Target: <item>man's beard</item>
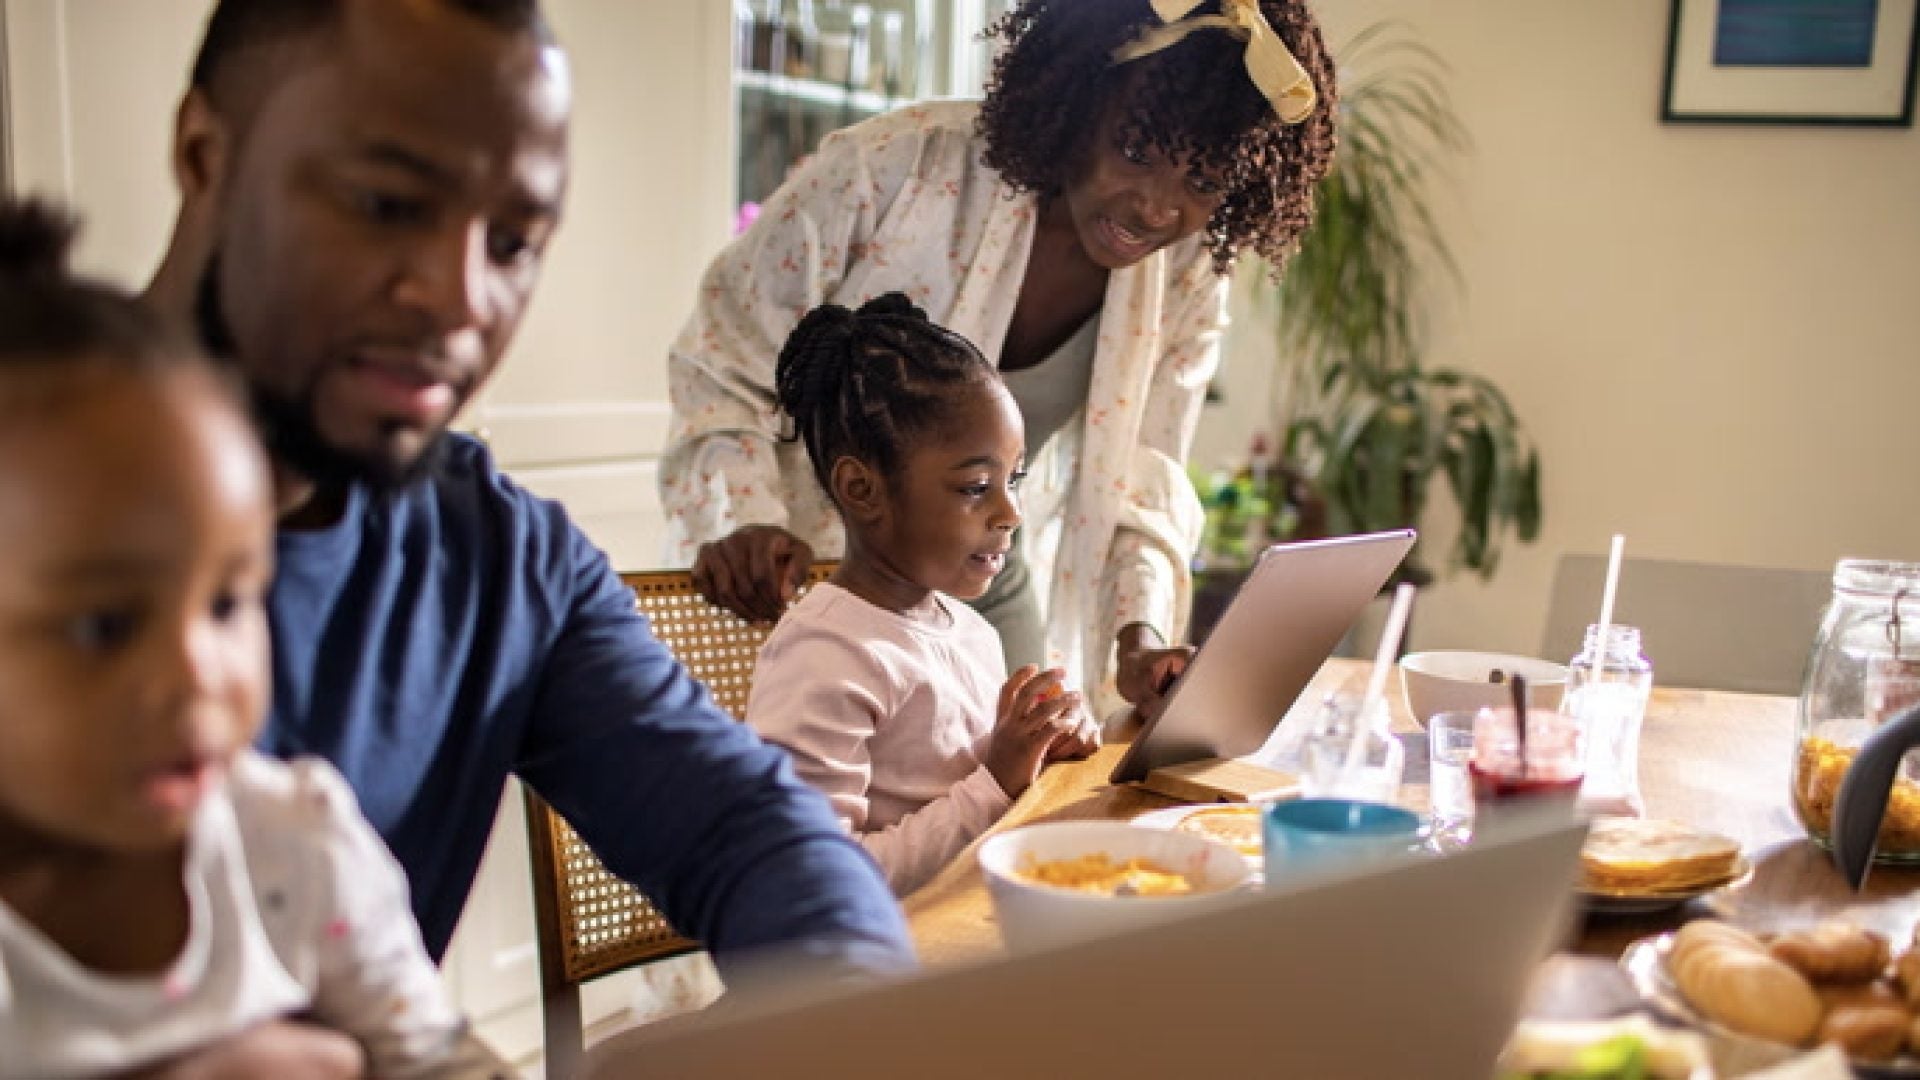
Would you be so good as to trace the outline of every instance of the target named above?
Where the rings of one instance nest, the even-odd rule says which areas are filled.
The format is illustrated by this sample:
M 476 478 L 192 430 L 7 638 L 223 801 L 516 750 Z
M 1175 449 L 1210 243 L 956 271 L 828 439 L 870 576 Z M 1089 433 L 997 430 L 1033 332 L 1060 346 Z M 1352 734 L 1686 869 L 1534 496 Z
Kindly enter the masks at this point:
M 446 431 L 436 432 L 417 456 L 405 463 L 377 454 L 361 454 L 329 444 L 318 428 L 312 384 L 295 396 L 282 396 L 269 389 L 263 381 L 248 377 L 239 359 L 231 329 L 220 303 L 217 284 L 219 260 L 213 257 L 201 279 L 195 309 L 196 328 L 201 341 L 215 358 L 235 366 L 245 383 L 257 430 L 272 459 L 322 488 L 344 488 L 361 482 L 380 494 L 398 492 L 431 470 L 447 444 Z

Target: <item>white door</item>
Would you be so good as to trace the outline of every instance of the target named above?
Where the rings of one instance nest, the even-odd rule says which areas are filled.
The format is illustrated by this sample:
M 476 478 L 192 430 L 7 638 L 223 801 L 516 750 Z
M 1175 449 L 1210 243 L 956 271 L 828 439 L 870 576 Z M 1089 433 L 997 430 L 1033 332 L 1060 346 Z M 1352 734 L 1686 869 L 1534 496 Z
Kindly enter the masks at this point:
M 690 308 L 704 261 L 726 241 L 732 195 L 729 7 L 715 0 L 548 0 L 547 9 L 573 60 L 577 103 L 572 136 L 574 168 L 566 215 L 529 318 L 497 379 L 463 422 L 487 436 L 503 463 L 532 491 L 561 500 L 621 569 L 657 566 L 662 528 L 652 469 L 664 441 L 665 350 Z M 60 198 L 82 213 L 86 226 L 75 258 L 82 268 L 134 288 L 144 283 L 164 247 L 176 202 L 167 158 L 173 115 L 211 0 L 5 0 L 5 131 L 9 186 Z M 456 996 L 497 1046 L 518 1058 L 538 1049 L 537 968 L 518 794 L 512 790 L 444 970 Z M 587 1002 L 589 1021 L 624 1003 L 619 986 L 601 986 Z

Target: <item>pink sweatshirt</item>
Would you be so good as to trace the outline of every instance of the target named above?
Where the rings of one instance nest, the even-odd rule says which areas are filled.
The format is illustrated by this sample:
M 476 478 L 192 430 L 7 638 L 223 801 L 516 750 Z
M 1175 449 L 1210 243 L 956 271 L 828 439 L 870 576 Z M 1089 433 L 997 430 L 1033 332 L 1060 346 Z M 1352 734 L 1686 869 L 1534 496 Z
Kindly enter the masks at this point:
M 875 858 L 898 896 L 925 883 L 1004 813 L 1011 801 L 981 763 L 1006 675 L 1000 641 L 988 622 L 965 605 L 941 595 L 938 600 L 952 621 L 943 628 L 927 626 L 874 605 L 829 582 L 816 586 L 783 616 L 757 660 L 746 719 L 763 737 L 790 750 L 798 775 L 827 794 L 840 819 Z

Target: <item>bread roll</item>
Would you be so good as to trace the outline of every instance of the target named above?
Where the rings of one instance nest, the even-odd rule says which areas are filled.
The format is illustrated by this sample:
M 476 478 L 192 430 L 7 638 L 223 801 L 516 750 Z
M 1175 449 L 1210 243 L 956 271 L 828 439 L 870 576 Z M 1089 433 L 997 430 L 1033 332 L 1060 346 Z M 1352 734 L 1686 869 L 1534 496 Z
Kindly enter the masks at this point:
M 1677 973 L 1688 957 L 1704 945 L 1713 943 L 1726 944 L 1756 953 L 1765 953 L 1765 946 L 1756 937 L 1728 923 L 1710 919 L 1701 919 L 1686 924 L 1675 934 L 1667 960 L 1670 971 Z
M 1907 1005 L 1914 1009 L 1920 1009 L 1920 948 L 1913 948 L 1896 958 L 1893 965 L 1893 975 L 1895 983 L 1900 989 Z
M 1838 983 L 1815 984 L 1815 992 L 1827 1012 L 1844 1007 L 1891 1007 L 1904 1009 L 1905 1005 L 1901 995 L 1887 982 L 1877 980 L 1863 983 L 1842 984 Z
M 1766 954 L 1734 939 L 1693 943 L 1671 969 L 1681 992 L 1692 1006 L 1710 1019 L 1734 1031 L 1775 1042 L 1804 1046 L 1819 1029 L 1823 1008 L 1811 984 L 1795 970 Z
M 1756 936 L 1730 923 L 1714 919 L 1697 919 L 1684 925 L 1676 932 L 1672 946 L 1673 952 L 1677 955 L 1701 944 L 1710 943 L 1724 943 L 1738 945 L 1756 952 L 1765 952 L 1765 946 Z
M 1782 933 L 1769 943 L 1768 952 L 1815 982 L 1861 983 L 1878 978 L 1885 970 L 1891 956 L 1887 938 L 1849 923 L 1835 920 L 1821 923 L 1811 928 Z
M 1886 1060 L 1898 1053 L 1907 1040 L 1911 1021 L 1905 1009 L 1897 1004 L 1881 1005 L 1840 1005 L 1831 1010 L 1820 1024 L 1819 1042 L 1839 1044 L 1853 1058 L 1874 1061 Z

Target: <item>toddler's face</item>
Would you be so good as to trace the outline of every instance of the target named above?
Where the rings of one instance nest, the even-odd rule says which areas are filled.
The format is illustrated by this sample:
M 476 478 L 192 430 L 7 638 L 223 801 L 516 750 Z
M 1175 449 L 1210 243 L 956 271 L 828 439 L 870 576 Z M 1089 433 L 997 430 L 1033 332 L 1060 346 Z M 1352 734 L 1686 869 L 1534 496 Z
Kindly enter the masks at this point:
M 199 803 L 222 781 L 229 761 L 256 733 L 269 699 L 270 673 L 264 598 L 271 574 L 273 527 L 269 477 L 245 419 L 219 395 L 206 372 L 188 368 L 146 377 L 88 367 L 46 375 L 14 373 L 0 378 L 0 403 L 30 378 L 53 407 L 37 410 L 13 404 L 0 428 L 0 665 L 0 824 L 55 843 L 119 853 L 153 852 L 181 841 Z

